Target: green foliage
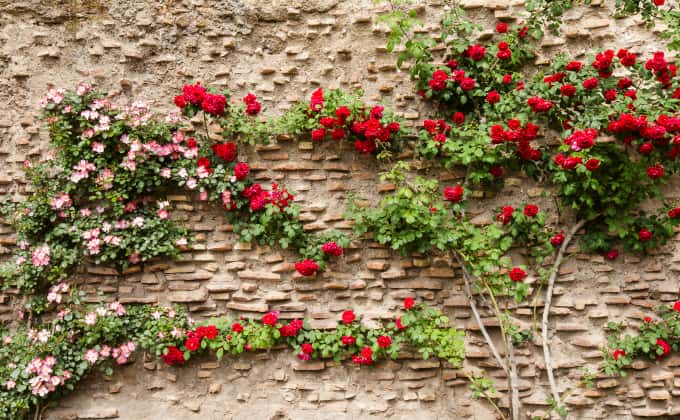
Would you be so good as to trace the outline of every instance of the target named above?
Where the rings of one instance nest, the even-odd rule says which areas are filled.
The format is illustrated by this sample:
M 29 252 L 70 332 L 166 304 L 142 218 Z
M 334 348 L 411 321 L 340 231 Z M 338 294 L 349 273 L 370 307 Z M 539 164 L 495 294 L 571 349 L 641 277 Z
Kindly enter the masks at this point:
M 400 162 L 391 171 L 382 175 L 380 179 L 396 184 L 396 191 L 382 198 L 378 208 L 361 208 L 356 200 L 350 200 L 345 217 L 354 220 L 354 234 L 361 235 L 370 231 L 373 235 L 373 239 L 382 244 L 387 245 L 405 255 L 411 252 L 419 252 L 424 253 L 432 249 L 447 250 L 455 240 L 451 218 L 448 216 L 446 206 L 440 197 L 437 180 L 418 177 L 412 181 L 406 179 L 407 164 Z

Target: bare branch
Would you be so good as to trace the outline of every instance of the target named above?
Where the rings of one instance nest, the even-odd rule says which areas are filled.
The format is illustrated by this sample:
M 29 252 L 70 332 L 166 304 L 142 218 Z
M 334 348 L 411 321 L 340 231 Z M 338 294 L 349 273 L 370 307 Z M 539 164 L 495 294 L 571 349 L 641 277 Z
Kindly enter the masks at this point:
M 553 399 L 558 407 L 562 405 L 554 376 L 548 338 L 548 325 L 550 308 L 553 294 L 554 284 L 558 275 L 559 268 L 562 262 L 566 250 L 569 244 L 578 230 L 582 228 L 587 220 L 581 220 L 574 225 L 565 238 L 558 252 L 551 271 L 548 281 L 548 287 L 546 291 L 546 297 L 541 326 L 542 340 L 542 344 L 547 375 L 549 382 Z

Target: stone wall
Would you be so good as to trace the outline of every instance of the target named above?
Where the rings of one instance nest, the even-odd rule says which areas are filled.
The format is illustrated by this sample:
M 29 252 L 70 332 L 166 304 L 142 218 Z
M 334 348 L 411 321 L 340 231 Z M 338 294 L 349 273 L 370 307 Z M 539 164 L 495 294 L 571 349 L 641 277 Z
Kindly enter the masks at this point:
M 391 316 L 405 296 L 415 296 L 445 310 L 456 325 L 467 330 L 465 369 L 455 370 L 443 363 L 406 357 L 368 369 L 331 362 L 300 363 L 288 352 L 262 353 L 216 362 L 212 359 L 193 361 L 184 368 L 167 368 L 156 360 L 139 360 L 108 377 L 94 376 L 46 416 L 50 418 L 276 418 L 495 418 L 489 404 L 472 400 L 465 373 L 485 368 L 497 383 L 501 406 L 507 406 L 506 380 L 476 331 L 462 288 L 461 272 L 451 260 L 437 256 L 400 257 L 372 243 L 358 243 L 314 281 L 298 278 L 292 265 L 293 254 L 237 242 L 222 213 L 179 192 L 171 199 L 197 235 L 198 244 L 178 262 L 161 261 L 126 274 L 91 266 L 72 279 L 94 299 L 97 291 L 123 302 L 182 303 L 198 318 L 227 314 L 255 316 L 270 310 L 281 310 L 283 318 L 308 317 L 314 327 L 334 327 L 340 312 L 350 306 L 369 320 Z M 156 109 L 171 110 L 171 98 L 184 83 L 197 81 L 230 88 L 238 98 L 251 91 L 262 97 L 266 114 L 278 114 L 319 87 L 364 88 L 367 100 L 388 103 L 413 125 L 427 116 L 424 106 L 414 97 L 407 73 L 396 70 L 395 57 L 385 52 L 385 28 L 376 23 L 376 14 L 385 8 L 369 0 L 258 0 L 112 1 L 0 0 L 0 191 L 6 198 L 27 193 L 20 169 L 22 160 L 46 155 L 45 137 L 35 104 L 49 85 L 72 87 L 81 79 L 103 86 L 123 98 L 153 99 Z M 559 385 L 563 390 L 575 382 L 582 367 L 597 368 L 606 322 L 623 320 L 634 324 L 661 301 L 677 301 L 680 268 L 680 237 L 663 250 L 643 260 L 630 254 L 611 264 L 599 256 L 575 254 L 561 269 L 552 316 L 552 346 Z M 306 229 L 349 228 L 341 216 L 349 190 L 375 201 L 391 187 L 378 182 L 379 164 L 338 145 L 315 147 L 309 142 L 282 142 L 239 151 L 255 171 L 257 181 L 277 180 L 297 192 Z M 655 365 L 639 361 L 626 379 L 598 378 L 590 391 L 577 390 L 566 399 L 574 419 L 680 415 L 680 358 L 674 357 Z M 592 6 L 567 12 L 563 36 L 545 38 L 538 65 L 560 51 L 585 51 L 593 47 L 626 48 L 647 56 L 661 44 L 636 18 L 612 20 L 610 4 L 595 0 Z M 539 337 L 519 350 L 521 396 L 527 416 L 545 412 L 548 390 Z M 494 206 L 532 201 L 549 210 L 554 204 L 541 188 L 524 179 L 512 179 L 500 194 L 483 198 L 474 215 L 480 223 L 492 220 Z M 470 15 L 490 28 L 497 19 L 514 22 L 522 0 L 463 0 Z M 421 15 L 434 37 L 445 1 L 421 1 Z M 13 236 L 8 226 L 0 226 L 0 245 L 4 253 L 12 252 Z M 0 318 L 12 318 L 11 296 L 0 295 Z M 518 309 L 527 327 L 531 325 L 533 309 L 530 301 Z M 493 331 L 496 322 L 489 311 L 485 322 Z M 452 181 L 456 174 L 440 174 L 441 179 Z

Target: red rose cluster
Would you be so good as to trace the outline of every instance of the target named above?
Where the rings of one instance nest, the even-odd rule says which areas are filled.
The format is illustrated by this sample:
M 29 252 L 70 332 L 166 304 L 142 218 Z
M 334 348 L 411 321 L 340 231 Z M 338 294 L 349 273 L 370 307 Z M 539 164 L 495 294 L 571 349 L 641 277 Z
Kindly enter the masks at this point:
M 437 142 L 440 145 L 447 141 L 447 136 L 451 130 L 451 126 L 446 123 L 443 119 L 436 120 L 436 121 L 427 119 L 429 120 L 424 120 L 423 125 L 424 129 L 432 136 L 433 140 Z M 456 118 L 456 115 L 461 114 L 464 121 L 464 115 L 461 113 L 456 113 L 454 116 L 454 122 Z
M 336 242 L 330 241 L 332 242 L 327 242 L 322 245 L 322 251 L 327 255 L 335 257 L 338 257 L 343 254 L 343 248 L 339 246 Z
M 287 324 L 283 324 L 279 329 L 280 335 L 283 337 L 293 337 L 297 336 L 298 332 L 303 328 L 303 320 L 296 319 Z
M 677 76 L 677 66 L 673 64 L 670 64 L 666 61 L 664 52 L 659 51 L 654 53 L 653 58 L 648 60 L 645 64 L 645 68 L 648 70 L 653 71 L 658 81 L 662 84 L 665 89 L 672 85 L 671 78 Z
M 235 143 L 231 142 L 224 143 L 220 143 L 211 145 L 212 152 L 226 162 L 234 162 L 236 155 L 236 147 Z
M 319 127 L 311 130 L 311 139 L 316 142 L 321 142 L 329 136 L 334 140 L 338 141 L 346 139 L 350 140 L 354 139 L 354 146 L 357 151 L 363 154 L 369 154 L 375 152 L 378 144 L 387 144 L 393 139 L 393 135 L 400 130 L 400 124 L 395 121 L 388 122 L 383 120 L 384 106 L 374 106 L 368 112 L 364 111 L 356 115 L 352 115 L 351 109 L 344 105 L 329 111 L 331 115 L 318 117 Z M 323 91 L 320 87 L 312 95 L 310 102 L 310 113 L 320 113 L 324 108 L 324 103 Z
M 176 346 L 171 346 L 167 348 L 166 353 L 162 357 L 164 363 L 170 366 L 174 366 L 176 364 L 183 364 L 185 360 L 184 361 L 184 356 L 183 352 L 179 350 Z
M 542 156 L 542 152 L 536 149 L 531 146 L 531 141 L 537 138 L 539 127 L 528 121 L 523 127 L 518 119 L 510 119 L 507 123 L 507 130 L 500 124 L 493 125 L 490 129 L 491 144 L 500 144 L 504 142 L 517 144 L 517 153 L 522 159 L 536 161 L 540 160 Z
M 580 151 L 584 149 L 588 149 L 594 146 L 596 137 L 598 136 L 598 132 L 591 128 L 580 131 L 576 131 L 570 135 L 566 137 L 564 143 L 570 146 L 571 150 L 576 151 Z
M 367 346 L 362 348 L 360 355 L 353 355 L 352 358 L 353 363 L 360 365 L 371 365 L 373 362 L 373 352 L 371 348 Z
M 208 93 L 206 88 L 202 86 L 199 81 L 194 85 L 185 85 L 183 88 L 183 94 L 174 97 L 174 104 L 183 110 L 188 106 L 200 107 L 204 111 L 215 116 L 220 116 L 224 114 L 226 103 L 226 98 L 224 95 Z
M 260 113 L 261 109 L 261 104 L 257 100 L 256 96 L 252 93 L 248 93 L 243 99 L 243 101 L 246 105 L 246 114 L 254 116 Z
M 184 344 L 186 349 L 191 352 L 199 350 L 201 343 L 203 339 L 211 340 L 216 338 L 218 334 L 218 331 L 215 325 L 211 325 L 207 326 L 200 326 L 193 331 L 186 331 L 186 339 Z M 174 360 L 172 364 L 179 360 Z M 168 354 L 170 353 L 170 349 L 168 349 Z M 170 364 L 167 360 L 166 363 Z
M 551 101 L 543 99 L 537 96 L 532 97 L 527 99 L 527 103 L 533 112 L 539 113 L 540 112 L 546 112 L 553 108 L 553 104 Z
M 267 191 L 263 190 L 260 184 L 254 184 L 244 189 L 242 193 L 243 197 L 247 198 L 250 202 L 249 206 L 251 210 L 255 212 L 264 210 L 267 204 L 271 204 L 282 210 L 286 207 L 294 200 L 294 196 L 286 189 L 280 189 L 277 183 L 272 183 L 272 187 L 271 191 Z

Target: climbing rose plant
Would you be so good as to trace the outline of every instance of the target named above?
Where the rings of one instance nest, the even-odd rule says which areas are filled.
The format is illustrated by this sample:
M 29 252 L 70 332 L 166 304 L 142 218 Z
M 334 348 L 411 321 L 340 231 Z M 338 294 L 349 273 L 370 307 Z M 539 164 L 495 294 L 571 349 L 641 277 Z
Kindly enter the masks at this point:
M 136 352 L 143 350 L 160 357 L 169 366 L 183 365 L 198 354 L 209 353 L 220 359 L 226 355 L 234 355 L 289 346 L 302 362 L 312 359 L 350 360 L 356 365 L 371 365 L 381 359 L 397 359 L 403 347 L 415 349 L 426 359 L 434 356 L 446 360 L 454 366 L 459 366 L 464 358 L 463 341 L 464 333 L 448 326 L 448 319 L 437 310 L 415 303 L 414 298 L 406 298 L 402 315 L 376 328 L 369 329 L 362 325 L 358 316 L 351 310 L 346 310 L 336 331 L 312 329 L 301 320 L 282 320 L 278 312 L 269 312 L 260 319 L 213 319 L 196 324 L 182 309 L 151 305 L 125 306 L 118 302 L 90 306 L 81 304 L 82 295 L 62 282 L 49 291 L 51 309 L 58 313 L 54 319 L 29 327 L 24 325 L 12 331 L 0 328 L 0 415 L 4 418 L 18 418 L 47 405 L 72 390 L 89 373 L 97 369 L 110 376 L 114 367 L 131 363 Z

